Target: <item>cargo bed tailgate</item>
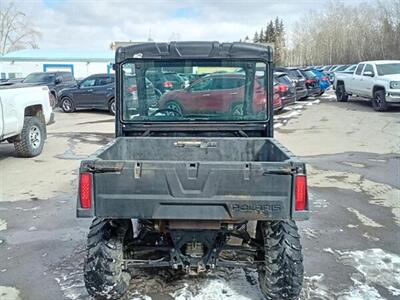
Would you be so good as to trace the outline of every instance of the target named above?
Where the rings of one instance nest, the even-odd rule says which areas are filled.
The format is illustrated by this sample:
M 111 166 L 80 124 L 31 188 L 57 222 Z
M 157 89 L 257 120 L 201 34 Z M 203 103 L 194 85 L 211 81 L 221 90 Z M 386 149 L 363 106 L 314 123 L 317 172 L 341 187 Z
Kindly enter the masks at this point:
M 244 219 L 280 219 L 289 217 L 292 194 L 292 185 L 291 164 L 287 162 L 190 162 L 140 161 L 101 161 L 95 168 L 93 175 L 95 215 L 101 217 L 115 217 L 159 219 L 209 219 L 221 220 Z

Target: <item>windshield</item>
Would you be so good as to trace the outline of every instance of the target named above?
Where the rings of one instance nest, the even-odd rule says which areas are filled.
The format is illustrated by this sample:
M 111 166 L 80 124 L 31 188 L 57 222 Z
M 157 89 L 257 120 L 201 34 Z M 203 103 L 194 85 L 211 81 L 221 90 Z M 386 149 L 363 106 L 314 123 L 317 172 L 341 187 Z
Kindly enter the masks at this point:
M 54 82 L 55 79 L 54 74 L 42 73 L 31 73 L 33 74 L 29 74 L 23 81 L 23 83 L 49 83 Z
M 348 68 L 348 65 L 344 65 L 342 66 L 341 66 L 335 69 L 335 71 L 342 71 Z
M 377 71 L 380 76 L 387 75 L 400 74 L 400 63 L 394 63 L 390 64 L 378 64 L 376 65 Z
M 301 73 L 297 70 L 291 69 L 293 70 L 288 70 L 288 73 L 293 77 L 301 78 L 303 77 Z
M 205 121 L 230 120 L 234 121 L 249 120 L 265 120 L 267 115 L 266 110 L 267 106 L 266 87 L 266 64 L 246 61 L 201 60 L 197 61 L 186 60 L 184 61 L 158 61 L 128 62 L 122 65 L 122 84 L 121 89 L 123 120 L 128 121 Z M 192 79 L 186 81 L 182 80 L 182 76 Z

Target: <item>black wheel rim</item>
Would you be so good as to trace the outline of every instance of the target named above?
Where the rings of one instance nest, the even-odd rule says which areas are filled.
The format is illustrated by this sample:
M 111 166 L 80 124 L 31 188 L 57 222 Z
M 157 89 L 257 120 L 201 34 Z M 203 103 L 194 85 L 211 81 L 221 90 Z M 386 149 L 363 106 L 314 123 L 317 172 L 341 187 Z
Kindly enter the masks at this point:
M 232 110 L 232 115 L 235 116 L 243 116 L 243 104 L 239 104 L 235 106 L 234 107 Z
M 341 88 L 339 88 L 337 94 L 338 92 L 338 97 L 341 99 L 343 96 L 343 89 Z
M 378 93 L 375 98 L 375 102 L 377 107 L 381 107 L 383 102 L 381 97 Z
M 172 103 L 167 103 L 169 104 L 165 107 L 168 109 L 175 111 L 181 115 L 182 115 L 182 113 L 181 109 L 178 104 Z M 169 116 L 176 116 L 176 114 L 172 112 L 167 112 L 166 115 Z

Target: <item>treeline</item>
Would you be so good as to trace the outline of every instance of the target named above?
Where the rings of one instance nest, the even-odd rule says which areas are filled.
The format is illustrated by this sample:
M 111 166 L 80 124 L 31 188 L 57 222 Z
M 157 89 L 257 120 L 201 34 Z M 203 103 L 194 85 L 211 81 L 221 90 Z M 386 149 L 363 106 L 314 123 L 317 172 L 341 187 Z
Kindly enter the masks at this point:
M 254 35 L 253 41 L 273 43 L 275 47 L 275 57 L 276 64 L 293 65 L 315 65 L 355 63 L 365 60 L 390 59 L 400 59 L 400 0 L 393 0 L 389 1 L 378 1 L 373 4 L 363 3 L 356 6 L 348 5 L 338 1 L 332 1 L 326 8 L 316 11 L 310 11 L 295 23 L 287 41 L 285 41 L 285 33 L 283 21 L 279 21 L 279 26 L 281 33 L 279 40 L 275 40 L 269 35 L 267 40 L 265 36 L 266 29 Z M 270 22 L 267 28 L 272 23 L 275 31 L 277 22 Z M 290 47 L 285 46 L 290 43 Z
M 270 21 L 265 28 L 261 28 L 259 32 L 255 32 L 252 42 L 259 43 L 268 43 L 274 45 L 274 60 L 276 64 L 281 64 L 285 62 L 286 45 L 285 38 L 285 29 L 284 25 L 283 20 L 281 20 L 277 17 L 274 21 Z M 247 35 L 244 41 L 250 41 Z

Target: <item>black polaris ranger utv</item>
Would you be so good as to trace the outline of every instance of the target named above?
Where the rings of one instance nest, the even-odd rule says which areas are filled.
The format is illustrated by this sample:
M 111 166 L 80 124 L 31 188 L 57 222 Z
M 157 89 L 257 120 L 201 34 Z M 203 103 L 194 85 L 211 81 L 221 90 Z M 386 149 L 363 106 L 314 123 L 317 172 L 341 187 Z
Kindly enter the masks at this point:
M 178 42 L 174 43 L 148 43 L 119 48 L 116 53 L 116 139 L 89 159 L 81 162 L 77 217 L 94 217 L 88 237 L 87 254 L 84 269 L 85 284 L 89 294 L 100 299 L 120 299 L 128 289 L 131 268 L 172 268 L 190 273 L 207 272 L 220 267 L 234 267 L 257 268 L 259 275 L 260 288 L 267 299 L 296 299 L 301 291 L 303 276 L 303 266 L 300 240 L 295 221 L 307 219 L 309 215 L 305 164 L 299 161 L 273 138 L 273 69 L 271 48 L 259 44 L 204 42 Z M 156 106 L 150 104 L 146 80 L 147 72 L 163 72 L 196 75 L 198 79 L 182 89 L 166 90 L 160 97 Z M 136 77 L 136 86 L 130 86 L 126 77 Z

